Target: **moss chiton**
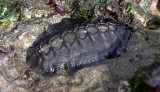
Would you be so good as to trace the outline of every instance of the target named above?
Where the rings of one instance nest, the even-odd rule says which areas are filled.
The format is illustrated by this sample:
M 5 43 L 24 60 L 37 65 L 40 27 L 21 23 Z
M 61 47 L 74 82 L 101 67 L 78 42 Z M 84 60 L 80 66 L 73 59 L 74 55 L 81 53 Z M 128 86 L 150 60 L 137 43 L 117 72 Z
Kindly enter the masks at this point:
M 37 72 L 40 73 L 45 76 L 49 76 L 54 74 L 58 69 L 62 68 L 67 70 L 69 74 L 73 74 L 74 73 L 78 70 L 86 66 L 95 64 L 105 60 L 117 57 L 120 53 L 125 47 L 128 41 L 130 34 L 130 29 L 127 27 L 121 24 L 119 24 L 114 21 L 109 19 L 104 19 L 102 23 L 97 21 L 94 23 L 83 23 L 83 20 L 77 20 L 71 19 L 67 18 L 69 19 L 64 19 L 59 23 L 54 24 L 46 31 L 41 34 L 32 45 L 28 48 L 26 62 L 29 66 L 31 68 Z

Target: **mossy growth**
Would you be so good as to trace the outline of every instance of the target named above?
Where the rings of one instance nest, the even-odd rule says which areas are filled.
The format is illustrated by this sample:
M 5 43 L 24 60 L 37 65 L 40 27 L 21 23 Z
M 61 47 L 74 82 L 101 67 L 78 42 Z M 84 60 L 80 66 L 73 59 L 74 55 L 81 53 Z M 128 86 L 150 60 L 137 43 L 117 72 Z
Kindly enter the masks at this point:
M 143 72 L 149 71 L 153 72 L 152 69 L 153 68 L 158 65 L 160 65 L 160 57 L 156 57 L 153 63 L 149 65 L 142 67 L 139 68 L 134 77 L 128 80 L 129 83 L 131 87 L 132 91 L 133 92 L 155 92 L 151 90 L 148 90 L 149 85 L 146 83 L 147 80 L 143 78 L 145 76 L 141 75 L 145 73 Z M 150 78 L 152 78 L 151 76 Z
M 128 14 L 134 14 L 135 10 L 133 4 L 128 4 L 125 9 L 125 12 Z
M 132 90 L 132 92 L 148 92 L 144 81 L 143 80 L 142 81 L 140 77 L 142 72 L 146 70 L 148 68 L 149 68 L 150 65 L 147 66 L 139 68 L 137 72 L 136 73 L 136 74 L 133 78 L 128 80 Z
M 17 20 L 20 16 L 22 7 L 21 4 L 23 0 L 1 0 L 0 3 L 0 20 L 1 24 L 3 22 L 9 22 Z
M 100 6 L 105 4 L 106 0 L 66 0 L 65 5 L 65 9 L 67 13 L 68 14 L 72 17 L 70 18 L 79 19 L 77 18 L 82 18 L 82 17 L 88 20 L 94 17 L 95 17 L 95 11 L 98 11 L 94 9 L 97 9 L 94 7 L 99 6 Z

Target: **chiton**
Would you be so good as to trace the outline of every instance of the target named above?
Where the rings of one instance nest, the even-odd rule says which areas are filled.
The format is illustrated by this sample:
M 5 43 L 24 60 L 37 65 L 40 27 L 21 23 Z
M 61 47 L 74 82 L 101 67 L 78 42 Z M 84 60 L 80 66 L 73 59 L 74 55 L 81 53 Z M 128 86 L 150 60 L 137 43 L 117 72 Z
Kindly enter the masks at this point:
M 54 74 L 57 70 L 62 68 L 67 70 L 69 74 L 73 74 L 78 70 L 86 66 L 87 66 L 99 63 L 108 59 L 116 58 L 125 47 L 128 41 L 130 35 L 131 29 L 110 19 L 104 19 L 104 20 L 100 22 L 98 21 L 90 23 L 84 23 L 83 20 L 79 19 L 75 20 L 73 19 L 68 18 L 64 19 L 59 23 L 54 24 L 50 27 L 49 27 L 47 31 L 43 32 L 29 48 L 28 47 L 27 53 L 26 62 L 30 68 L 31 68 L 37 72 L 45 76 L 49 76 Z

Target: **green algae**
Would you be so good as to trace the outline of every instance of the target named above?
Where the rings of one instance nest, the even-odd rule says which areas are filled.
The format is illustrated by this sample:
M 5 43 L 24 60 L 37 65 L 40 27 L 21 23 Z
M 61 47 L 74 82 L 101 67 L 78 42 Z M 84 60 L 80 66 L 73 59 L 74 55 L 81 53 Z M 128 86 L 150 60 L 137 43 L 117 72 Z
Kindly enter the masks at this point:
M 22 4 L 22 0 L 1 0 L 0 3 L 0 22 L 9 22 L 17 20 L 20 16 L 22 7 L 21 4 Z
M 126 8 L 125 7 L 125 12 L 128 14 L 134 14 L 135 10 L 133 4 L 128 4 Z
M 99 11 L 95 9 L 97 8 L 95 7 L 99 6 L 104 5 L 106 1 L 107 0 L 76 0 L 78 1 L 72 0 L 66 0 L 65 3 L 65 9 L 67 13 L 67 14 L 71 16 L 71 18 L 78 19 L 78 18 L 82 18 L 82 17 L 88 20 L 89 19 L 95 17 L 96 15 L 95 11 Z
M 145 72 L 147 71 L 151 71 L 153 67 L 160 65 L 160 52 L 153 54 L 156 56 L 154 60 L 154 62 L 149 65 L 142 67 L 139 68 L 136 73 L 135 76 L 128 80 L 128 81 L 130 85 L 131 86 L 132 92 L 153 92 L 151 90 L 149 91 L 148 89 L 148 85 L 146 83 L 147 80 L 142 77 Z M 160 50 L 160 47 L 158 47 L 158 50 Z

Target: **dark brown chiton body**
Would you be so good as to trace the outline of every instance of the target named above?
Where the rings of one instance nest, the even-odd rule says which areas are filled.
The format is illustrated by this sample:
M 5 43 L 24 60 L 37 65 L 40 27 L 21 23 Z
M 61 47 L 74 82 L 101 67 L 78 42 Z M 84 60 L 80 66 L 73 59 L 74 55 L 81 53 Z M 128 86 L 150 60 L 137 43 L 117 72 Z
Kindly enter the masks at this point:
M 102 23 L 97 21 L 93 23 L 84 23 L 79 19 L 80 20 L 67 19 L 63 19 L 60 23 L 54 24 L 46 31 L 41 34 L 32 45 L 28 48 L 27 53 L 26 63 L 30 66 L 29 67 L 45 76 L 52 75 L 56 70 L 61 68 L 63 69 L 67 69 L 68 73 L 71 74 L 75 73 L 77 70 L 82 68 L 86 66 L 96 64 L 106 60 L 107 59 L 116 58 L 125 47 L 128 41 L 128 39 L 130 35 L 130 29 L 125 26 L 121 24 L 119 24 L 114 21 L 108 19 L 104 19 Z

